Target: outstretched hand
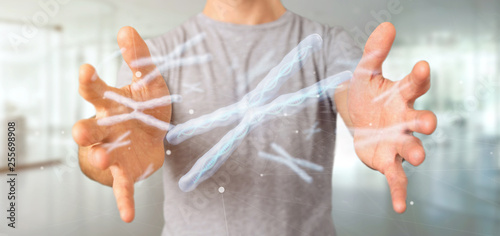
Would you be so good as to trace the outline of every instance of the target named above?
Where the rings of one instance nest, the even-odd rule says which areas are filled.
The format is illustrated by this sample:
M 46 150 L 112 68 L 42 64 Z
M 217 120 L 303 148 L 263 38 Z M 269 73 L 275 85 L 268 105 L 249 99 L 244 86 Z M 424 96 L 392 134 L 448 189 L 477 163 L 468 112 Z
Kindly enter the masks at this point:
M 86 149 L 87 156 L 80 157 L 80 163 L 84 162 L 89 164 L 88 176 L 104 184 L 112 186 L 121 218 L 126 222 L 131 222 L 135 216 L 134 201 L 134 183 L 149 176 L 163 165 L 164 157 L 164 151 L 163 140 L 167 130 L 146 124 L 141 120 L 130 116 L 125 119 L 119 119 L 112 122 L 101 122 L 110 117 L 124 117 L 131 112 L 161 124 L 168 124 L 171 117 L 171 106 L 167 104 L 156 106 L 131 107 L 104 96 L 106 92 L 115 94 L 121 98 L 122 103 L 142 102 L 162 98 L 169 95 L 169 91 L 164 80 L 153 63 L 149 50 L 145 42 L 132 27 L 124 27 L 118 33 L 118 43 L 125 61 L 129 66 L 134 76 L 132 84 L 119 88 L 110 87 L 98 77 L 94 68 L 89 65 L 80 66 L 79 93 L 84 99 L 93 104 L 96 110 L 96 117 L 78 121 L 73 128 L 73 138 L 82 148 Z M 150 79 L 145 84 L 143 80 L 146 76 Z
M 421 164 L 425 158 L 425 152 L 421 141 L 413 136 L 413 132 L 425 134 L 430 134 L 435 130 L 437 123 L 436 117 L 431 111 L 423 110 L 415 110 L 413 106 L 416 99 L 427 92 L 430 87 L 430 69 L 428 63 L 424 61 L 418 62 L 410 73 L 400 81 L 394 82 L 383 77 L 382 70 L 382 65 L 388 55 L 394 40 L 396 32 L 394 26 L 390 23 L 382 23 L 373 32 L 366 43 L 363 56 L 355 71 L 349 86 L 347 101 L 347 108 L 353 131 L 355 150 L 362 162 L 385 175 L 390 188 L 394 210 L 399 213 L 403 213 L 406 209 L 407 179 L 402 166 L 403 159 L 416 166 Z

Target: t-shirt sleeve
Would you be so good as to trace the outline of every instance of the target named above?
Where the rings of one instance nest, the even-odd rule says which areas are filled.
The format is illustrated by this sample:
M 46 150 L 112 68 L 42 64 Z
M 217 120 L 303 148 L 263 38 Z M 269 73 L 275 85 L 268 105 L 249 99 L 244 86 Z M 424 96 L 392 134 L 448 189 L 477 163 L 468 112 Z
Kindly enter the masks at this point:
M 326 67 L 326 76 L 328 77 L 339 73 L 347 70 L 353 73 L 362 55 L 362 50 L 358 47 L 353 39 L 346 30 L 341 27 L 331 27 L 325 35 L 324 40 L 325 55 Z M 332 102 L 332 108 L 336 113 L 337 109 L 335 103 L 336 102 Z
M 341 27 L 331 27 L 328 32 L 325 40 L 327 52 L 326 51 L 327 77 L 341 72 L 347 70 L 354 72 L 355 69 L 362 55 L 362 50 L 355 42 L 348 32 Z

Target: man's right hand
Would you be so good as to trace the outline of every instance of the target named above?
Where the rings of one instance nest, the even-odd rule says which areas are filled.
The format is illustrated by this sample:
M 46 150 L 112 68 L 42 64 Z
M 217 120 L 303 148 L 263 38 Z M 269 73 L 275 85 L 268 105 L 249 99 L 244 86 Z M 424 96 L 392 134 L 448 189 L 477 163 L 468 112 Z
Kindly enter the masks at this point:
M 104 92 L 110 91 L 138 102 L 147 101 L 169 95 L 168 87 L 153 62 L 148 48 L 145 42 L 132 27 L 124 27 L 118 33 L 118 44 L 122 51 L 123 58 L 134 74 L 132 84 L 119 88 L 110 87 L 98 77 L 94 68 L 90 65 L 82 65 L 80 70 L 79 87 L 79 93 L 84 99 L 93 104 L 96 110 L 96 114 L 94 118 L 80 120 L 74 126 L 72 131 L 74 140 L 80 146 L 79 153 L 80 166 L 82 170 L 88 177 L 105 185 L 112 186 L 121 218 L 126 222 L 131 222 L 135 215 L 133 194 L 135 182 L 150 175 L 160 168 L 164 161 L 164 148 L 163 141 L 167 131 L 148 125 L 137 119 L 131 119 L 111 125 L 98 125 L 98 120 L 103 118 L 133 112 L 131 108 L 112 100 L 104 98 Z M 163 105 L 142 111 L 145 114 L 167 123 L 171 120 L 171 105 Z M 110 145 L 129 133 L 122 141 L 130 141 L 127 145 L 112 149 Z M 147 83 L 139 83 L 143 77 L 151 74 L 157 75 Z

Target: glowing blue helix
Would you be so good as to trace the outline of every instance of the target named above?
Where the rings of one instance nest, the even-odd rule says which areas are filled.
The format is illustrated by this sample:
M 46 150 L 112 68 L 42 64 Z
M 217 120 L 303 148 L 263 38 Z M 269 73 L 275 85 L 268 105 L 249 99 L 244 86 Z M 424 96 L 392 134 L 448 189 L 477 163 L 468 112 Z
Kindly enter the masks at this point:
M 303 40 L 292 50 L 287 54 L 279 64 L 270 71 L 262 81 L 258 84 L 256 88 L 247 94 L 237 103 L 221 108 L 210 114 L 204 115 L 186 122 L 178 125 L 167 133 L 166 137 L 168 142 L 175 145 L 180 143 L 193 136 L 207 132 L 215 128 L 228 125 L 242 118 L 249 109 L 260 106 L 264 104 L 271 99 L 275 97 L 282 85 L 294 74 L 301 69 L 305 60 L 309 57 L 311 53 L 319 50 L 322 46 L 322 38 L 317 34 L 311 34 Z
M 333 94 L 338 85 L 352 77 L 352 73 L 348 71 L 340 73 L 322 80 L 306 88 L 300 90 L 294 93 L 285 94 L 280 96 L 270 103 L 250 110 L 246 113 L 240 124 L 230 131 L 214 146 L 197 161 L 188 173 L 183 176 L 179 181 L 179 186 L 181 190 L 186 192 L 194 189 L 202 182 L 212 176 L 229 157 L 240 144 L 245 137 L 251 130 L 264 122 L 275 118 L 282 114 L 290 115 L 299 111 L 303 108 Z

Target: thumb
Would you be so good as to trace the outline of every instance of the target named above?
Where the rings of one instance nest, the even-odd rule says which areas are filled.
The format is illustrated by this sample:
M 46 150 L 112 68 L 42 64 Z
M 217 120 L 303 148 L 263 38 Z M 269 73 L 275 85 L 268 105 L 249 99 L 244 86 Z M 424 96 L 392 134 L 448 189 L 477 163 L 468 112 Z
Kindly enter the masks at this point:
M 380 74 L 382 70 L 382 65 L 388 55 L 394 41 L 396 33 L 395 27 L 389 22 L 384 22 L 377 27 L 370 36 L 366 42 L 363 55 L 355 73 L 368 74 L 370 79 L 372 74 Z

